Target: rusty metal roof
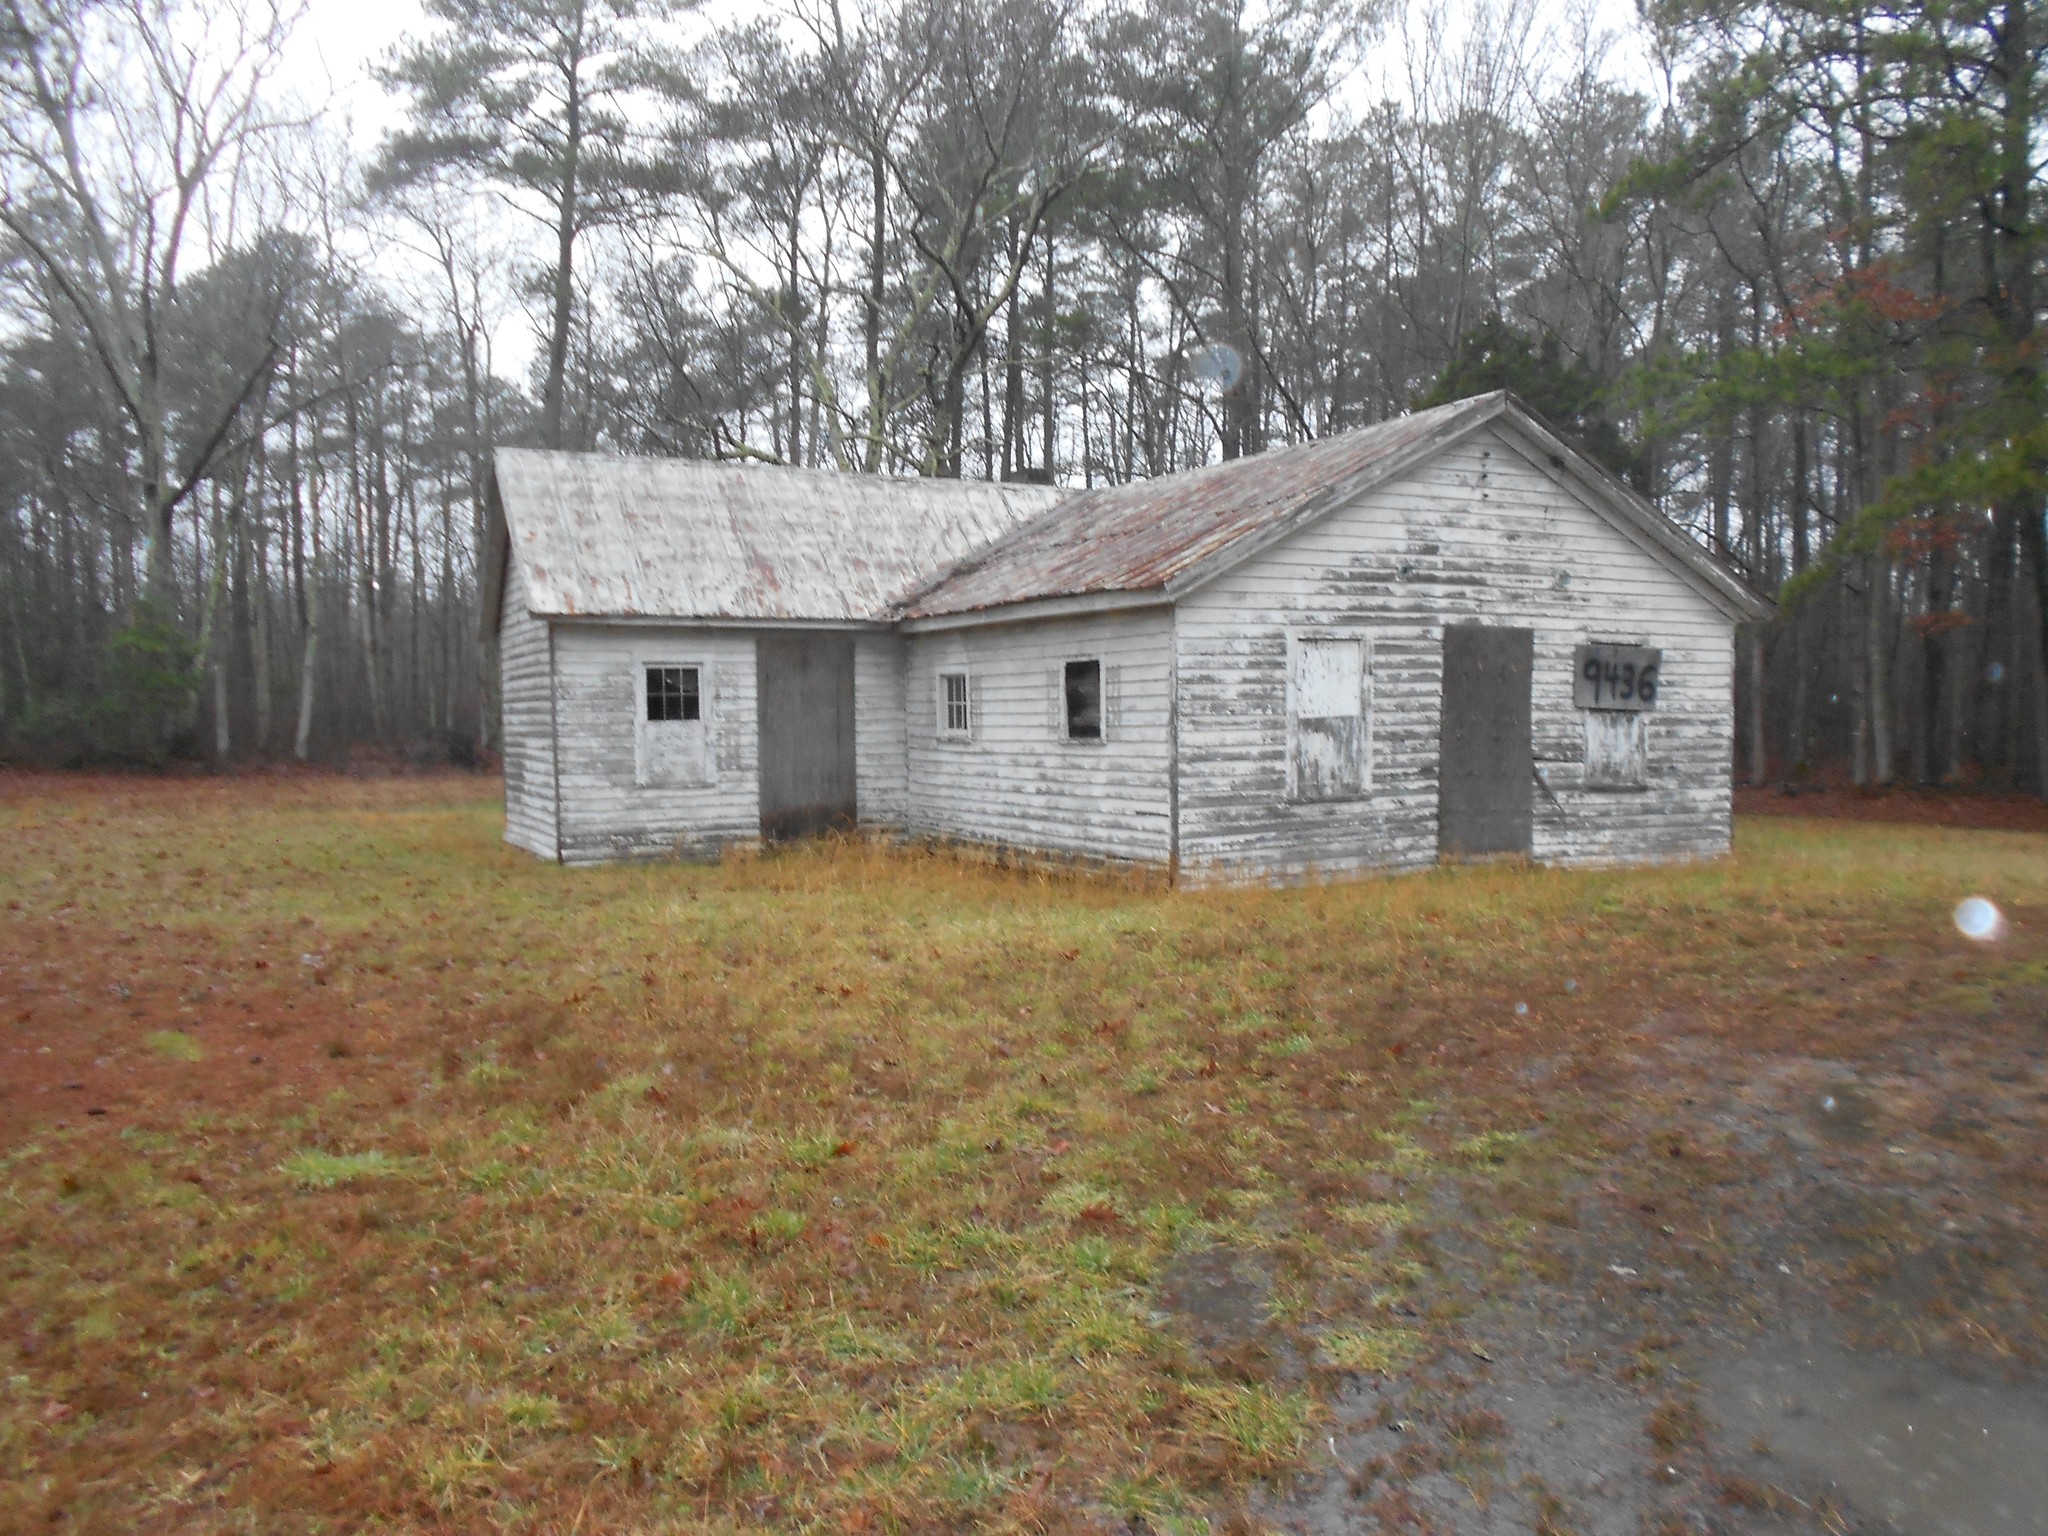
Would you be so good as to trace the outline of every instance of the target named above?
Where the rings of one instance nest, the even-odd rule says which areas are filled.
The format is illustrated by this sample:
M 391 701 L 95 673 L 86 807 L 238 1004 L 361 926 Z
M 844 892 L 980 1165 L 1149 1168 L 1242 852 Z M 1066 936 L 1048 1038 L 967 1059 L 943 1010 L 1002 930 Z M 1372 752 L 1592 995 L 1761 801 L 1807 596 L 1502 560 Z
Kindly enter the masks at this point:
M 1766 617 L 1772 606 L 1612 474 L 1562 442 L 1507 392 L 1498 391 L 1399 417 L 1374 426 L 1147 481 L 1098 488 L 1071 495 L 1045 514 L 966 559 L 912 595 L 899 611 L 904 619 L 941 619 L 988 613 L 995 619 L 1015 605 L 1096 595 L 1157 593 L 1169 599 L 1373 486 L 1419 465 L 1470 432 L 1495 422 L 1519 436 L 1590 501 L 1650 545 L 1734 619 Z
M 698 462 L 506 448 L 493 455 L 492 514 L 503 530 L 492 542 L 485 617 L 494 619 L 507 556 L 517 563 L 528 607 L 537 615 L 831 622 L 884 622 L 911 591 L 974 550 L 985 547 L 1052 506 L 1064 493 L 1052 487 L 945 480 L 897 479 L 751 464 Z
M 484 623 L 494 625 L 508 560 L 518 564 L 529 609 L 538 615 L 803 622 L 1000 619 L 1024 603 L 1125 594 L 1174 596 L 1383 480 L 1400 475 L 1488 422 L 1506 427 L 1595 505 L 1652 547 L 1734 618 L 1762 619 L 1772 607 L 1610 473 L 1563 444 L 1505 392 L 1494 392 L 1347 433 L 1156 479 L 1071 493 L 1051 487 L 939 479 L 896 479 L 767 466 L 500 449 L 494 461 Z
M 1435 445 L 1471 422 L 1500 414 L 1503 397 L 1496 393 L 1401 417 L 1370 427 L 1158 478 L 1098 488 L 1071 495 L 1056 508 L 965 561 L 914 595 L 904 607 L 906 618 L 938 617 L 1048 598 L 1159 590 L 1249 538 L 1274 529 L 1352 489 L 1378 467 L 1409 458 L 1403 450 Z

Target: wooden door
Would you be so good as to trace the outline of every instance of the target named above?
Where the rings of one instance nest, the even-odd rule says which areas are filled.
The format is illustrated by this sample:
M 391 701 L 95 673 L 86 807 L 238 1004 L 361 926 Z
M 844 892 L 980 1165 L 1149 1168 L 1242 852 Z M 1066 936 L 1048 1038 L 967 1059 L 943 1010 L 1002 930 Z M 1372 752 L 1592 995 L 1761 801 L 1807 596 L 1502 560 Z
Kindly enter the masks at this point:
M 786 633 L 760 636 L 757 642 L 759 773 L 761 831 L 765 838 L 789 840 L 856 824 L 853 637 L 827 633 Z
M 1449 859 L 1530 853 L 1532 831 L 1533 762 L 1531 728 L 1532 630 L 1465 624 L 1445 627 L 1440 738 L 1439 855 Z

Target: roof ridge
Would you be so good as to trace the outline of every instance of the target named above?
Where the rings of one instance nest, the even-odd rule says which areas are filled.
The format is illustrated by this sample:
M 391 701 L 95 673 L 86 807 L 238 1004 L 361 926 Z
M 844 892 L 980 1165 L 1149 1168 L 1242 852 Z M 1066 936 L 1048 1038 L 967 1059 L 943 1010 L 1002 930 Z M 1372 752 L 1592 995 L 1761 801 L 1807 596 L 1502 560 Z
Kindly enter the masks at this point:
M 995 481 L 961 477 L 889 474 L 816 465 L 794 465 L 747 458 L 709 459 L 653 454 L 634 454 L 611 449 L 552 449 L 513 444 L 494 445 L 491 456 L 515 455 L 540 460 L 586 460 L 644 467 L 657 472 L 730 470 L 749 475 L 789 475 L 836 482 L 848 481 L 896 487 L 929 487 L 945 492 L 956 490 L 1008 494 L 1017 493 L 1065 492 L 1067 488 L 1024 481 Z
M 1189 499 L 1201 485 L 1236 479 L 1239 469 L 1261 471 L 1260 479 L 1271 477 L 1276 462 L 1349 448 L 1355 454 L 1382 440 L 1402 442 L 1424 438 L 1465 417 L 1490 417 L 1514 402 L 1506 390 L 1497 390 L 1388 418 L 1362 427 L 1265 449 L 1259 453 L 1187 468 L 1165 475 L 1078 489 L 988 544 L 970 552 L 905 596 L 897 612 L 914 615 L 922 601 L 951 583 L 985 569 L 1011 551 L 1039 536 L 1057 520 L 1075 518 L 1091 503 L 1107 503 L 1112 514 L 1119 502 L 1157 498 Z M 1321 495 L 1372 466 L 1370 458 L 1351 471 L 1308 482 L 1260 521 L 1225 539 L 1213 554 L 1312 504 Z M 1092 591 L 1147 590 L 1170 579 L 1165 575 L 1145 584 L 1107 582 Z M 1029 598 L 982 602 L 948 612 L 965 612 Z M 1085 537 L 1055 543 L 1054 548 L 1077 548 L 1094 536 L 1092 531 Z

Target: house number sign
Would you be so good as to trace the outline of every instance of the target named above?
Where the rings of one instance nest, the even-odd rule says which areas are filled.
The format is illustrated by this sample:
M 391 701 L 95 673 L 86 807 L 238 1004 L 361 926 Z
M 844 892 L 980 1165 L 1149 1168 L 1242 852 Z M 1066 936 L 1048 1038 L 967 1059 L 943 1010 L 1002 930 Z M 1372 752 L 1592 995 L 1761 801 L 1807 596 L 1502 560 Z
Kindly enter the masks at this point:
M 1580 708 L 1623 711 L 1653 710 L 1658 698 L 1661 650 L 1657 648 L 1595 643 L 1579 646 L 1575 652 L 1575 705 Z

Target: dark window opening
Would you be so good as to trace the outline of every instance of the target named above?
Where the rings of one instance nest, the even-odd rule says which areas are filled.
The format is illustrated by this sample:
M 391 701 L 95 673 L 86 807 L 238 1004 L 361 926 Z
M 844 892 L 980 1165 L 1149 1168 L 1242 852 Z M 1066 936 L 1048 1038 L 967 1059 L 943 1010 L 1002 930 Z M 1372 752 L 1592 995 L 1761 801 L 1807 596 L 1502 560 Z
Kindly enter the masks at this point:
M 698 669 L 693 667 L 650 667 L 646 669 L 647 689 L 647 719 L 651 722 L 690 721 L 699 720 L 701 706 Z
M 968 679 L 965 673 L 947 673 L 942 675 L 944 712 L 944 729 L 948 734 L 964 735 L 969 733 L 970 725 Z
M 1064 672 L 1067 737 L 1076 740 L 1098 740 L 1102 739 L 1101 684 L 1101 666 L 1098 660 L 1066 662 Z

